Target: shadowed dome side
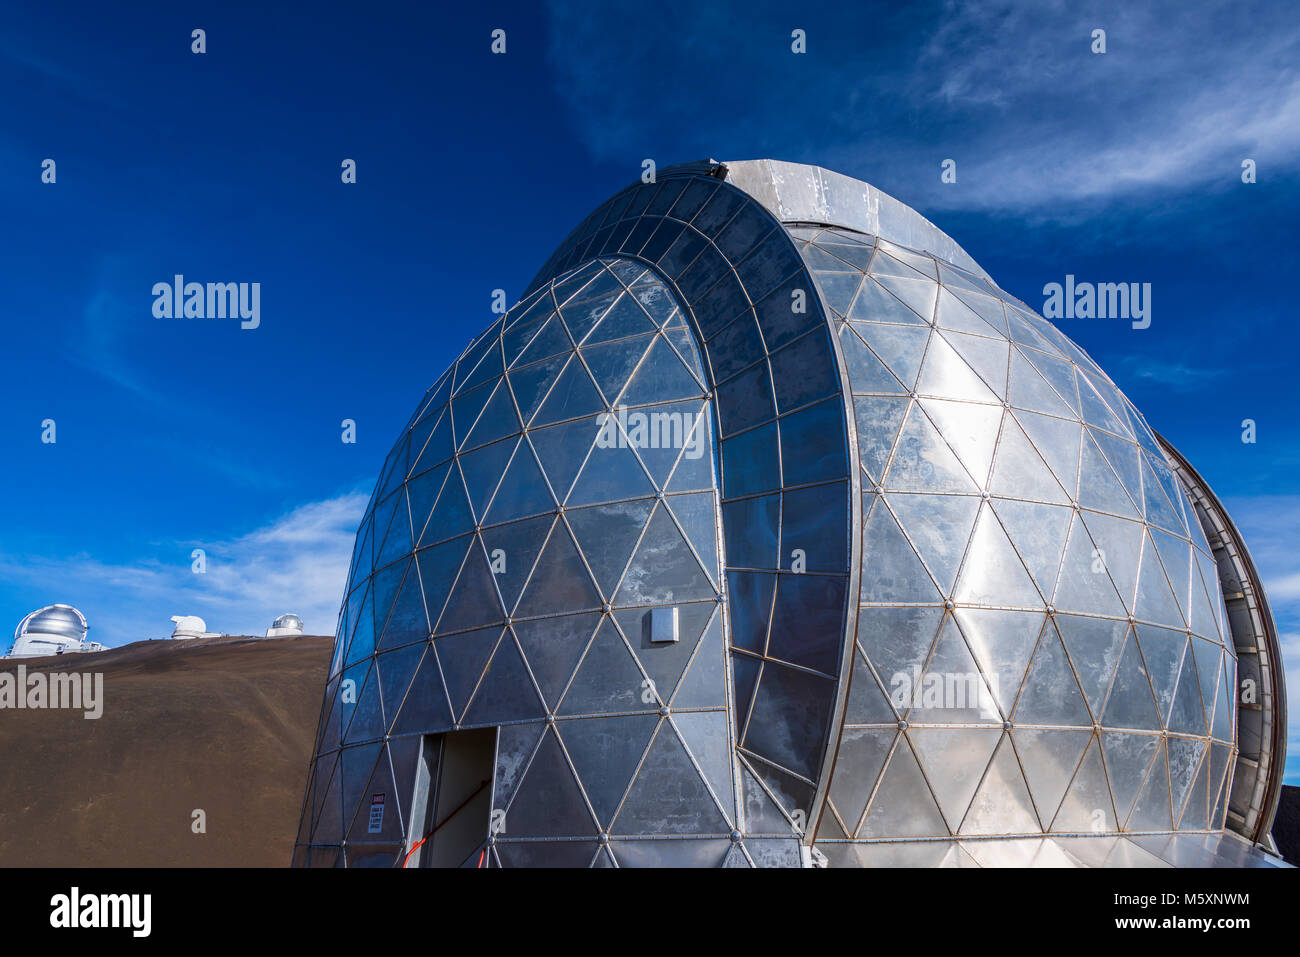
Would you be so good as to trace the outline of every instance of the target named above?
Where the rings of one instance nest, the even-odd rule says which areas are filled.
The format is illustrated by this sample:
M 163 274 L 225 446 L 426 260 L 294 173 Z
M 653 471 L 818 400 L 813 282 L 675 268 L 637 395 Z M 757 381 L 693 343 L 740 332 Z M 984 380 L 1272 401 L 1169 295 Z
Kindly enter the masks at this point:
M 357 797 L 380 793 L 408 801 L 424 741 L 472 729 L 490 728 L 502 777 L 490 797 L 503 822 L 494 832 L 492 861 L 589 864 L 596 856 L 715 862 L 728 851 L 736 810 L 726 755 L 725 675 L 713 424 L 700 356 L 673 291 L 642 265 L 610 257 L 567 272 L 525 299 L 475 341 L 425 396 L 389 458 L 359 536 L 331 674 L 317 762 L 318 811 L 303 821 L 320 857 L 346 847 L 349 863 L 421 861 L 424 812 L 401 804 L 373 830 L 357 809 Z M 667 847 L 646 838 L 676 836 Z

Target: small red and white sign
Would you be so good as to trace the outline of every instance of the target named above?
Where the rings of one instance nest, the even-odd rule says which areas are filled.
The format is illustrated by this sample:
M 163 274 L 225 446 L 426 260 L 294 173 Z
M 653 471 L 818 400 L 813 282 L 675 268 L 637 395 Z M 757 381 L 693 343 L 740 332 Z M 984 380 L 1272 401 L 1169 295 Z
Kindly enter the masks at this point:
M 372 797 L 368 825 L 368 833 L 377 833 L 381 832 L 384 811 L 385 799 L 385 793 L 374 793 Z

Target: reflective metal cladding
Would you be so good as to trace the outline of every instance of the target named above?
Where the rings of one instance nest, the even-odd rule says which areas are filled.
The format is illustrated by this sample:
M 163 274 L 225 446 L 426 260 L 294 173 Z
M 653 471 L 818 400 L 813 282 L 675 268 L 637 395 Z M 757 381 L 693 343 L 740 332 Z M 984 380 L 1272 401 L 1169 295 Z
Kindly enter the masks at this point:
M 647 866 L 1268 864 L 1268 799 L 1232 803 L 1238 744 L 1237 651 L 1202 506 L 1189 500 L 1186 472 L 1108 377 L 1056 328 L 997 286 L 956 243 L 914 211 L 866 184 L 813 167 L 761 161 L 675 167 L 606 201 L 565 240 L 516 305 L 475 340 L 424 395 L 387 459 L 360 529 L 339 625 L 294 863 L 313 866 L 400 866 L 454 859 L 468 866 Z M 1252 709 L 1250 728 L 1284 729 L 1276 639 L 1256 580 L 1250 646 L 1278 690 Z M 1252 753 L 1285 745 L 1252 732 Z M 1251 793 L 1272 794 L 1256 769 Z M 483 781 L 467 772 L 482 749 Z

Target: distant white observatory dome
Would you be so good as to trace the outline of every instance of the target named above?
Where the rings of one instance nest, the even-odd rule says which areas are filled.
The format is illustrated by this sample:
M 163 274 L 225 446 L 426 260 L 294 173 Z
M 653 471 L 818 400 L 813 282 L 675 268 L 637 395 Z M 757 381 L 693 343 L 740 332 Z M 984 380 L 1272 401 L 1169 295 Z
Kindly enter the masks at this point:
M 101 643 L 87 641 L 88 625 L 84 615 L 75 607 L 65 604 L 54 604 L 30 613 L 20 622 L 15 632 L 14 643 L 10 651 L 10 657 L 35 657 L 71 653 L 91 652 L 105 650 Z
M 272 625 L 266 632 L 266 637 L 296 636 L 304 634 L 304 625 L 302 620 L 297 614 L 284 614 L 275 619 Z
M 207 632 L 205 620 L 196 616 L 172 616 L 171 620 L 176 624 L 171 638 L 176 639 L 192 639 L 216 636 Z

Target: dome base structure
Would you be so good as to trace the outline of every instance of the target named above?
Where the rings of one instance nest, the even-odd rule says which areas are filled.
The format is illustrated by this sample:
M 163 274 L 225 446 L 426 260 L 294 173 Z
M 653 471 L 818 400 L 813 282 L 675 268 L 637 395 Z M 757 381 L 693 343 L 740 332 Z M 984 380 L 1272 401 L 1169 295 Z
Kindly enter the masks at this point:
M 1184 477 L 1135 407 L 1085 353 L 1026 304 L 1002 291 L 957 244 L 916 212 L 866 184 L 814 167 L 767 161 L 676 166 L 611 198 L 572 231 L 512 309 L 476 338 L 422 398 L 386 460 L 356 540 L 294 858 L 296 866 L 789 866 L 1267 865 L 1268 800 L 1229 820 L 1241 750 L 1237 637 L 1210 542 Z M 1252 789 L 1266 795 L 1280 769 L 1276 750 Z

